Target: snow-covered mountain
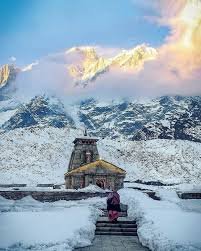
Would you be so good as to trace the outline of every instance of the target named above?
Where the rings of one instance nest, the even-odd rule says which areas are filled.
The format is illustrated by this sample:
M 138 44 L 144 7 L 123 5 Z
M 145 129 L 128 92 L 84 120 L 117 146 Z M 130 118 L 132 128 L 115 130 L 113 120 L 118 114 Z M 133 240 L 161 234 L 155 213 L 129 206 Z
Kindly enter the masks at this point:
M 99 149 L 101 157 L 125 169 L 127 173 L 127 180 L 159 180 L 163 182 L 199 182 L 201 174 L 200 160 L 201 156 L 201 97 L 164 96 L 152 99 L 123 99 L 108 101 L 93 98 L 69 103 L 63 98 L 48 95 L 47 93 L 24 99 L 15 88 L 15 78 L 18 72 L 15 67 L 6 66 L 1 72 L 2 86 L 0 90 L 0 146 L 1 150 L 0 161 L 0 183 L 23 182 L 28 184 L 54 182 L 63 183 L 63 174 L 67 171 L 67 167 L 72 148 L 72 143 L 75 137 L 82 135 L 82 130 L 85 126 L 91 136 L 99 137 Z M 87 58 L 95 61 L 100 59 L 90 48 Z M 126 67 L 134 67 L 133 61 L 123 55 Z M 119 56 L 114 58 L 120 60 Z
M 94 47 L 74 47 L 66 52 L 67 55 L 71 54 L 75 54 L 79 58 L 78 62 L 74 62 L 72 65 L 68 66 L 69 73 L 75 80 L 77 84 L 87 85 L 87 83 L 96 79 L 99 75 L 104 73 L 114 68 L 116 68 L 119 70 L 136 72 L 142 69 L 144 62 L 155 59 L 157 55 L 157 51 L 153 48 L 145 45 L 141 45 L 129 50 L 123 50 L 118 53 L 114 57 L 109 57 L 99 56 L 98 53 Z
M 26 75 L 30 74 L 30 79 L 31 79 L 38 74 L 41 74 L 41 83 L 46 79 L 48 72 L 51 68 L 56 74 L 63 75 L 64 80 L 66 85 L 68 84 L 68 78 L 73 79 L 75 83 L 85 87 L 88 83 L 93 81 L 99 77 L 100 75 L 112 70 L 116 70 L 116 73 L 120 71 L 123 72 L 129 72 L 134 74 L 140 71 L 143 67 L 145 62 L 156 58 L 158 53 L 155 49 L 144 44 L 135 47 L 131 49 L 116 49 L 116 51 L 112 53 L 107 52 L 106 55 L 101 49 L 97 47 L 86 46 L 74 47 L 68 50 L 57 55 L 53 55 L 43 59 L 35 61 L 27 65 L 19 67 L 13 64 L 5 64 L 0 67 L 0 89 L 12 82 L 16 77 L 19 72 L 19 75 Z
M 79 128 L 81 125 L 86 127 L 90 134 L 98 137 L 115 139 L 122 138 L 133 141 L 156 139 L 177 139 L 201 142 L 201 97 L 179 97 L 181 96 L 170 97 L 166 96 L 146 101 L 126 100 L 103 102 L 93 99 L 89 99 L 73 104 L 64 105 L 60 99 L 55 97 L 49 97 L 44 95 L 35 97 L 25 103 L 19 103 L 12 101 L 0 102 L 0 111 L 3 118 L 0 127 L 4 131 L 35 126 L 41 127 L 50 126 L 59 128 L 63 127 L 74 128 Z
M 32 99 L 26 104 L 19 104 L 15 112 L 8 120 L 3 123 L 2 128 L 6 130 L 12 130 L 18 128 L 31 127 L 37 125 L 40 127 L 52 126 L 57 128 L 66 127 L 75 128 L 75 124 L 72 118 L 69 116 L 60 100 L 54 97 L 49 98 L 45 96 L 37 96 Z
M 1 138 L 0 145 L 1 150 L 0 161 L 0 183 L 20 182 L 31 183 L 63 182 L 63 175 L 66 171 L 73 144 L 74 138 L 83 134 L 83 126 L 87 127 L 90 134 L 99 138 L 99 149 L 101 157 L 127 170 L 127 180 L 159 180 L 163 182 L 199 182 L 201 173 L 200 161 L 201 157 L 201 135 L 200 131 L 201 125 L 201 97 L 162 97 L 151 100 L 119 100 L 107 102 L 103 102 L 91 98 L 78 103 L 64 104 L 60 98 L 44 95 L 31 98 L 27 102 L 14 98 L 0 101 L 0 134 Z
M 201 97 L 183 97 L 179 96 L 171 97 L 165 96 L 156 99 L 141 101 L 123 101 L 107 103 L 100 103 L 93 99 L 91 99 L 81 102 L 79 113 L 80 121 L 84 123 L 93 135 L 98 135 L 101 137 L 106 137 L 117 138 L 122 136 L 130 140 L 166 139 L 181 139 L 201 142 Z

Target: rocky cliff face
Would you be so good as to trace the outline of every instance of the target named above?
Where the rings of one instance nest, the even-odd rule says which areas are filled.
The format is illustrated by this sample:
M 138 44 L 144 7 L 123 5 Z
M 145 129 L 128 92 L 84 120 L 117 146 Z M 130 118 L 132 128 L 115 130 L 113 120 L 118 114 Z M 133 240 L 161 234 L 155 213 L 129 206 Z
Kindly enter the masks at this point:
M 17 68 L 13 65 L 5 64 L 7 65 L 3 65 L 0 69 L 0 101 L 4 99 L 7 99 L 7 97 L 10 91 L 14 89 L 14 84 L 11 86 L 14 81 L 15 80 L 17 75 L 20 71 L 21 70 Z
M 179 139 L 196 141 L 201 142 L 201 97 L 165 97 L 167 96 L 151 100 L 144 103 L 143 102 L 127 101 L 122 101 L 112 104 L 102 104 L 92 99 L 82 102 L 80 106 L 79 117 L 82 122 L 87 126 L 92 134 L 97 135 L 97 134 L 101 137 L 117 138 L 122 136 L 130 140 L 168 139 Z
M 65 127 L 69 127 L 74 128 L 75 126 L 73 119 L 67 114 L 61 101 L 56 98 L 49 98 L 45 96 L 37 96 L 32 99 L 26 104 L 19 104 L 16 111 L 13 116 L 12 116 L 1 126 L 5 130 L 12 130 L 17 128 L 21 128 L 37 126 L 42 128 L 48 126 L 56 127 L 58 128 Z
M 0 69 L 0 88 L 4 87 L 5 85 L 9 83 L 9 81 L 13 81 L 16 77 L 17 73 L 19 70 L 13 65 L 5 64 L 7 65 L 3 65 Z

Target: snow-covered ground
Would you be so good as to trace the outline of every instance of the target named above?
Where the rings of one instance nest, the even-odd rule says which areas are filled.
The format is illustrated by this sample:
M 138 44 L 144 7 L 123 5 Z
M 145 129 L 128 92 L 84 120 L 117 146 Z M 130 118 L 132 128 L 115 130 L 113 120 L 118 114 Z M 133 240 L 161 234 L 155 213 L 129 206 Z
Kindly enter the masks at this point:
M 38 183 L 56 183 L 60 184 L 64 183 L 64 174 L 67 170 L 68 164 L 73 146 L 73 140 L 77 137 L 81 136 L 83 131 L 65 128 L 59 128 L 47 127 L 45 128 L 33 127 L 31 128 L 15 129 L 1 134 L 0 149 L 1 149 L 0 162 L 0 183 L 24 183 L 30 185 L 35 185 Z M 142 180 L 158 180 L 167 183 L 199 183 L 201 178 L 201 143 L 178 140 L 161 140 L 139 141 L 130 141 L 123 139 L 118 139 L 114 140 L 108 139 L 100 139 L 98 143 L 98 147 L 101 158 L 113 163 L 127 171 L 126 179 L 132 181 L 139 179 Z
M 10 200 L 0 197 L 0 249 L 7 250 L 23 251 L 28 249 L 40 251 L 46 250 L 50 251 L 57 250 L 72 250 L 72 248 L 90 245 L 94 236 L 96 220 L 101 213 L 98 208 L 106 208 L 106 198 L 102 198 L 96 197 L 78 201 L 60 201 L 48 203 L 48 202 L 41 203 L 28 196 L 20 200 Z M 143 193 L 129 188 L 119 190 L 122 203 L 128 204 L 128 215 L 137 221 L 138 227 L 138 235 L 141 243 L 154 251 L 196 251 L 201 250 L 201 241 L 200 237 L 201 229 L 201 200 L 183 200 L 179 199 L 174 190 L 158 189 L 155 193 L 162 199 L 159 201 L 153 200 Z
M 140 242 L 154 251 L 196 251 L 201 250 L 201 240 L 200 236 L 201 230 L 201 200 L 183 200 L 179 199 L 175 192 L 176 191 L 163 189 L 157 191 L 157 195 L 161 197 L 161 201 L 153 200 L 143 193 L 129 188 L 125 188 L 120 190 L 121 201 L 126 204 L 128 204 L 128 215 L 136 220 L 138 225 L 138 234 Z
M 30 197 L 27 197 L 17 201 L 9 200 L 0 197 L 0 250 L 11 250 L 15 251 L 30 250 L 46 250 L 50 251 L 57 250 L 61 251 L 64 250 L 71 250 L 76 247 L 86 246 L 90 244 L 94 236 L 95 228 L 95 223 L 100 213 L 99 208 L 105 208 L 105 198 L 94 198 L 78 201 L 60 201 L 52 203 L 45 202 L 45 203 L 38 202 Z

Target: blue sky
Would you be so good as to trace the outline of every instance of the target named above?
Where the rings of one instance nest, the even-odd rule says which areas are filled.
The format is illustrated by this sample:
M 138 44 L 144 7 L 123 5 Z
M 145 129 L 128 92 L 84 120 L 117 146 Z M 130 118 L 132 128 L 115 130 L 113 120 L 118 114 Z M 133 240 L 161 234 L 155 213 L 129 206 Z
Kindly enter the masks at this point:
M 164 39 L 168 33 L 168 27 L 160 27 L 153 23 L 146 21 L 144 16 L 155 14 L 152 9 L 140 4 L 141 0 L 82 0 L 0 0 L 0 8 L 1 12 L 0 19 L 1 26 L 0 45 L 0 65 L 8 62 L 9 57 L 14 56 L 17 58 L 17 65 L 26 64 L 49 54 L 57 52 L 73 46 L 86 45 L 97 45 L 109 47 L 119 47 L 130 48 L 141 43 L 147 43 L 152 46 L 156 47 L 163 43 Z

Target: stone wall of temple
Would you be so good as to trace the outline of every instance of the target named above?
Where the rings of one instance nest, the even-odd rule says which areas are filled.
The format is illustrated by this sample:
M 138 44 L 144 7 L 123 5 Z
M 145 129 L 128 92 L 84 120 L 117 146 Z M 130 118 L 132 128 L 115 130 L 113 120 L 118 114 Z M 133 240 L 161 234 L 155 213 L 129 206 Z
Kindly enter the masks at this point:
M 101 173 L 100 174 L 100 170 L 98 171 L 97 172 L 97 168 L 93 168 L 90 173 L 76 174 L 71 175 L 67 176 L 65 182 L 66 188 L 71 189 L 76 189 L 85 187 L 90 185 L 91 184 L 97 185 L 102 187 L 104 189 L 108 189 L 117 190 L 123 187 L 123 183 L 125 176 L 120 174 L 116 174 L 116 173 L 113 174 L 107 171 L 106 169 L 101 171 L 106 171 Z

